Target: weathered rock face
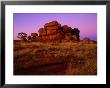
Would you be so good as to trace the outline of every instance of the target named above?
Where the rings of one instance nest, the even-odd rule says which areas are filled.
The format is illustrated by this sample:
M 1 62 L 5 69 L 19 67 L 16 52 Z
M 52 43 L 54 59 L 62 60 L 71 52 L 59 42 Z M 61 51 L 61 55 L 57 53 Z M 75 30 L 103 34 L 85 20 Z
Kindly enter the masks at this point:
M 79 41 L 80 40 L 79 37 L 79 33 L 80 31 L 76 28 L 73 29 L 67 25 L 61 26 L 61 24 L 56 21 L 51 21 L 53 22 L 46 23 L 44 26 L 44 28 L 40 28 L 38 32 L 39 32 L 39 36 L 41 39 L 39 40 L 44 41 L 54 41 L 52 42 L 56 41 L 60 41 L 60 42 L 64 40 L 65 41 Z
M 57 21 L 54 21 L 47 23 L 43 26 L 45 27 L 49 27 L 58 25 L 58 22 Z
M 41 28 L 37 31 L 39 32 L 39 36 L 45 36 L 46 34 L 46 30 L 43 28 Z
M 53 22 L 46 23 L 44 26 L 44 28 L 40 28 L 38 32 L 39 32 L 39 36 L 41 39 L 41 41 L 56 41 L 61 40 L 64 36 L 62 32 L 60 32 L 61 28 L 61 24 L 60 24 L 56 21 L 51 21 Z

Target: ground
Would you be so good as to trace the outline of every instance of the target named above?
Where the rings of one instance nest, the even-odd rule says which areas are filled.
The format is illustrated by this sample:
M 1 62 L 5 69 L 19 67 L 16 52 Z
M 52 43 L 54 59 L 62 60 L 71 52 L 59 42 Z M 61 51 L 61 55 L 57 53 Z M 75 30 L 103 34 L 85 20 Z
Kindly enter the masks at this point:
M 96 43 L 92 44 L 82 44 L 81 42 L 77 43 L 72 42 L 54 43 L 50 43 L 34 42 L 30 42 L 14 41 L 14 75 L 97 75 L 97 45 Z

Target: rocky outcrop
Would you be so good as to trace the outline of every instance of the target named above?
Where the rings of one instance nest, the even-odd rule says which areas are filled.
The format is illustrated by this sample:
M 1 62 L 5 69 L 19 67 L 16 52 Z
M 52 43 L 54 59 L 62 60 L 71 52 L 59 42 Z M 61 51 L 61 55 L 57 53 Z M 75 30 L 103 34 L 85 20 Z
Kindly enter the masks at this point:
M 41 39 L 41 41 L 56 41 L 57 40 L 58 41 L 59 39 L 60 41 L 63 36 L 61 32 L 59 32 L 60 28 L 61 28 L 61 24 L 60 24 L 56 21 L 51 21 L 53 22 L 46 23 L 44 26 L 44 28 L 40 28 L 38 32 L 39 32 L 39 36 Z
M 39 32 L 39 36 L 45 36 L 46 34 L 46 30 L 43 28 L 41 28 L 37 31 Z
M 45 27 L 48 27 L 57 26 L 59 23 L 56 21 L 52 21 L 52 22 L 47 23 L 43 26 Z
M 79 34 L 80 31 L 76 28 L 73 29 L 67 25 L 61 26 L 61 24 L 60 23 L 56 21 L 51 21 L 53 22 L 46 23 L 44 26 L 44 28 L 41 28 L 38 30 L 40 39 L 42 40 L 40 41 L 54 41 L 52 42 L 56 41 L 60 41 L 58 42 L 65 41 L 79 41 L 80 40 L 79 37 L 80 37 Z
M 86 37 L 86 39 L 85 37 L 82 41 L 83 44 L 93 44 L 97 42 L 93 40 L 91 40 L 91 39 Z

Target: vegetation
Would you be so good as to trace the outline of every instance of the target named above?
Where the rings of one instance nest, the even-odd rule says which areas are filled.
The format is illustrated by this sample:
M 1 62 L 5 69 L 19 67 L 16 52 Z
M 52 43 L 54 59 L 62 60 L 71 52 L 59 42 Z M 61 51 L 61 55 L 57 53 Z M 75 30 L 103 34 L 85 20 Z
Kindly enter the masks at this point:
M 19 32 L 17 37 L 23 41 L 27 41 L 27 34 L 23 32 L 20 33 Z
M 14 74 L 17 75 L 96 75 L 97 73 L 97 45 L 96 43 L 92 44 L 84 44 L 80 42 L 78 43 L 69 42 L 55 43 L 49 42 L 51 43 L 33 42 L 28 42 L 18 41 L 14 41 Z

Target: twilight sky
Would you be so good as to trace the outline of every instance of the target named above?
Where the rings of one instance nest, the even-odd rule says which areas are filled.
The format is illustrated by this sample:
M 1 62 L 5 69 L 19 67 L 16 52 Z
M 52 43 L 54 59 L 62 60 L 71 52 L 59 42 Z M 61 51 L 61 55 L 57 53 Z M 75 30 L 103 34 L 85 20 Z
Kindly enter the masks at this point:
M 95 13 L 14 13 L 14 17 L 13 15 L 14 19 L 14 40 L 17 40 L 18 39 L 17 36 L 18 33 L 23 32 L 27 33 L 29 35 L 34 32 L 37 32 L 38 34 L 38 29 L 44 26 L 44 24 L 55 20 L 59 22 L 63 27 L 63 25 L 67 25 L 73 28 L 79 28 L 80 32 L 80 39 L 83 39 L 84 37 L 88 37 L 94 40 L 97 40 L 97 14 Z

